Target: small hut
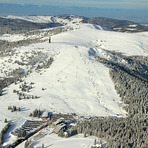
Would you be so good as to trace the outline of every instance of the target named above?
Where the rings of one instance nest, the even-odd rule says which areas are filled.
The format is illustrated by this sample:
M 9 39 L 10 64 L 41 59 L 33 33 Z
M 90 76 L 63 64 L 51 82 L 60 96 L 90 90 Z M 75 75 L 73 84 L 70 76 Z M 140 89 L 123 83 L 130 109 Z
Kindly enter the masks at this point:
M 58 132 L 59 134 L 61 130 L 65 131 L 63 130 L 67 129 L 67 125 L 63 123 L 62 123 L 58 125 L 54 128 L 54 133 L 58 134 Z
M 48 117 L 48 111 L 44 111 L 41 118 L 44 120 L 46 120 Z

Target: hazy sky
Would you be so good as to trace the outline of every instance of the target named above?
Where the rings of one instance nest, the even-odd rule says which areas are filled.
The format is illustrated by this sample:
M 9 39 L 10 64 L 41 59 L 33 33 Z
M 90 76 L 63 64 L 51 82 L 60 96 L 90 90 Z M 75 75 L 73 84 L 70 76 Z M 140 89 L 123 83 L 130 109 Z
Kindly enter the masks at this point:
M 148 23 L 148 0 L 0 0 L 0 15 L 54 15 L 69 14 L 73 14 L 81 16 L 92 17 L 107 17 L 119 19 L 124 19 L 142 23 Z
M 23 4 L 21 5 L 28 4 L 41 5 L 45 5 L 62 6 L 73 6 L 88 7 L 105 8 L 109 8 L 128 9 L 148 9 L 148 0 L 0 0 L 0 3 L 18 4 Z

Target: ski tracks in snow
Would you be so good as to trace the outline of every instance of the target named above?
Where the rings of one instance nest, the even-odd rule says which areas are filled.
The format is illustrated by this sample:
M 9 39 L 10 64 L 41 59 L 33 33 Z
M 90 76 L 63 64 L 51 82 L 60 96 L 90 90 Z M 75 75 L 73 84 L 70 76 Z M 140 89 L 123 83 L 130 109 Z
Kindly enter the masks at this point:
M 96 69 L 97 69 L 94 64 L 92 60 L 88 58 L 82 56 L 82 52 L 81 54 L 79 47 L 76 47 L 76 51 L 77 50 L 79 54 L 81 59 L 86 67 L 87 71 L 88 74 L 91 82 L 94 89 L 94 93 L 96 94 L 97 98 L 95 98 L 95 101 L 96 103 L 101 105 L 105 110 L 108 115 L 109 115 L 108 113 L 109 111 L 108 107 L 103 99 L 102 99 L 101 95 L 104 95 L 100 93 L 99 90 L 99 85 L 96 79 L 94 78 L 93 74 L 97 76 L 95 76 L 95 77 L 99 77 L 97 72 Z M 103 83 L 102 78 L 101 80 L 100 78 L 100 83 L 104 84 Z

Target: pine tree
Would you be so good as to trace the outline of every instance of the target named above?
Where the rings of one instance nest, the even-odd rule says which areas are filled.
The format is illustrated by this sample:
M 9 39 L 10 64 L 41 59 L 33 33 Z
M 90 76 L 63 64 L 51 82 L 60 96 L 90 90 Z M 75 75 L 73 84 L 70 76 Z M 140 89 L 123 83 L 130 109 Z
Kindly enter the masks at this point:
M 22 135 L 20 136 L 25 137 L 26 135 L 26 130 L 23 130 L 22 133 Z
M 5 117 L 4 123 L 7 123 L 7 119 Z
M 0 89 L 0 97 L 2 94 L 2 89 Z
M 44 144 L 42 144 L 42 148 L 44 148 Z
M 96 145 L 97 141 L 96 143 L 96 138 L 94 141 L 94 145 Z

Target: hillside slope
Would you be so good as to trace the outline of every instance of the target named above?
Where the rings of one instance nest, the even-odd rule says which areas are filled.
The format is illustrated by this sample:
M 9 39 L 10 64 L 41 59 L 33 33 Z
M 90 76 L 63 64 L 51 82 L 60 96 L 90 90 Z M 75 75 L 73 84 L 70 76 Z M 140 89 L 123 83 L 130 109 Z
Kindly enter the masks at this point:
M 80 16 L 72 15 L 67 15 L 49 16 L 16 16 L 8 15 L 10 16 L 5 16 L 1 18 L 0 19 L 0 26 L 1 24 L 1 19 L 5 20 L 5 22 L 9 21 L 10 20 L 13 22 L 17 21 L 16 22 L 17 25 L 18 21 L 19 20 L 25 24 L 27 25 L 29 21 L 32 27 L 29 27 L 31 31 L 32 28 L 33 30 L 34 22 L 38 28 L 47 28 L 57 26 L 61 24 L 63 25 L 81 23 L 86 23 L 98 25 L 107 30 L 119 32 L 130 32 L 132 33 L 137 32 L 141 32 L 148 31 L 148 26 L 144 26 L 140 24 L 125 20 L 118 20 L 110 18 L 101 17 L 89 18 Z M 10 26 L 14 29 L 19 30 L 19 28 L 14 28 L 14 26 Z M 25 27 L 21 29 L 24 29 L 25 31 Z
M 1 115 L 0 113 L 1 122 L 3 122 L 5 118 L 12 121 L 15 125 L 11 130 L 20 125 L 27 119 L 29 114 L 35 109 L 47 110 L 52 112 L 75 113 L 79 115 L 92 116 L 114 116 L 118 115 L 122 116 L 126 116 L 126 111 L 123 109 L 124 105 L 114 89 L 114 84 L 109 75 L 109 68 L 97 61 L 93 56 L 98 56 L 105 59 L 118 63 L 127 67 L 129 67 L 128 61 L 112 54 L 113 51 L 120 52 L 129 56 L 135 55 L 144 56 L 148 56 L 147 42 L 148 34 L 146 33 L 139 33 L 135 34 L 114 32 L 101 30 L 100 26 L 88 24 L 82 24 L 78 25 L 71 25 L 75 28 L 74 30 L 52 36 L 52 42 L 48 44 L 48 37 L 43 38 L 45 41 L 41 43 L 35 43 L 27 46 L 15 47 L 11 55 L 7 54 L 0 59 L 0 66 L 2 67 L 1 74 L 1 78 L 5 77 L 8 71 L 15 70 L 19 67 L 22 71 L 20 72 L 27 73 L 24 78 L 22 76 L 22 81 L 18 81 L 4 89 L 1 97 L 0 98 L 0 107 Z M 22 112 L 12 112 L 8 110 L 8 106 L 16 106 L 21 108 Z M 32 86 L 28 91 L 22 91 L 23 84 L 25 87 Z M 25 94 L 21 95 L 13 92 L 14 90 Z M 34 100 L 32 96 L 37 96 Z

